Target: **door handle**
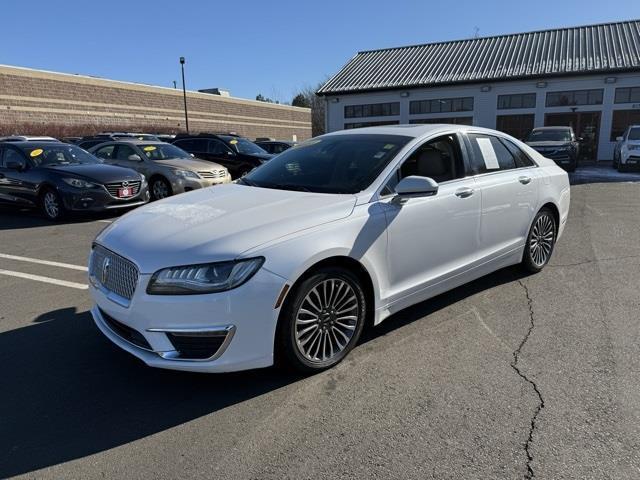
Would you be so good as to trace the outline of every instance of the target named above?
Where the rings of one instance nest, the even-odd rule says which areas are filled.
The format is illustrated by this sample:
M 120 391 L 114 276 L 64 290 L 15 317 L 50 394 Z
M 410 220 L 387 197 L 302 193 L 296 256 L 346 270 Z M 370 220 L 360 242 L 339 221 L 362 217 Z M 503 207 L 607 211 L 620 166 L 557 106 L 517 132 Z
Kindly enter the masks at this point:
M 457 190 L 456 189 L 455 195 L 459 197 L 460 198 L 465 198 L 469 197 L 474 194 L 474 189 L 468 187 L 464 187 Z
M 524 185 L 526 185 L 530 183 L 532 179 L 530 178 L 532 177 L 524 176 L 520 176 L 518 179 L 518 181 Z

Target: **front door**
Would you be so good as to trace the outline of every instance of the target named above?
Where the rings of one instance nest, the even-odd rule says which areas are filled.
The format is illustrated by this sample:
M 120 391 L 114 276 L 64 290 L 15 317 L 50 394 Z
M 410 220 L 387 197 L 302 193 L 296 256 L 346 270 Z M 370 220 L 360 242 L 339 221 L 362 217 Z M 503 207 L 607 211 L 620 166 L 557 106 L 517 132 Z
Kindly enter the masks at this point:
M 5 202 L 26 206 L 35 204 L 36 200 L 37 185 L 39 175 L 29 163 L 24 155 L 16 148 L 6 145 L 0 161 L 0 199 Z M 26 166 L 23 170 L 10 169 L 6 167 L 9 162 L 19 162 Z
M 389 298 L 391 302 L 434 285 L 452 276 L 474 262 L 477 256 L 480 203 L 480 196 L 476 191 L 474 179 L 467 176 L 457 135 L 446 135 L 436 139 L 428 141 L 413 152 L 391 180 L 386 189 L 387 195 L 380 202 L 387 219 L 388 250 L 387 259 Z M 409 175 L 430 177 L 440 184 L 436 194 L 428 197 L 410 198 L 401 203 L 392 193 L 398 181 Z
M 570 113 L 559 113 L 547 114 L 545 117 L 545 126 L 569 126 L 573 128 L 576 137 L 581 138 L 579 142 L 579 156 L 578 160 L 597 160 L 597 152 L 600 123 L 600 112 L 574 112 Z

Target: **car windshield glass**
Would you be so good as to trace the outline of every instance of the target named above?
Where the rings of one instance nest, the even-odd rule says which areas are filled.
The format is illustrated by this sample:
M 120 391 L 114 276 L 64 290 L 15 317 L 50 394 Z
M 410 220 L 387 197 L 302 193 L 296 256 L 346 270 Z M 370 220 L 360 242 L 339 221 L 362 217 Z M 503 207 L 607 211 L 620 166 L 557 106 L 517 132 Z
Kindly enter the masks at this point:
M 359 134 L 346 134 L 315 138 L 287 150 L 251 172 L 240 181 L 244 184 L 259 187 L 327 193 L 356 193 L 368 187 L 411 138 L 397 135 Z
M 181 158 L 191 158 L 191 155 L 182 149 L 170 144 L 151 144 L 147 145 L 139 145 L 139 148 L 142 150 L 146 157 L 152 160 L 159 160 Z
M 33 163 L 37 166 L 72 165 L 73 164 L 97 164 L 102 163 L 101 160 L 77 146 L 59 143 L 61 144 L 43 144 L 36 146 L 24 147 L 23 150 Z
M 634 128 L 630 129 L 628 137 L 629 140 L 640 140 L 640 127 L 638 128 Z
M 233 137 L 222 137 L 233 149 L 239 153 L 249 155 L 264 154 L 268 153 L 263 149 L 254 143 L 248 140 L 243 138 Z
M 531 142 L 558 141 L 563 141 L 567 142 L 571 141 L 571 135 L 570 131 L 565 129 L 549 130 L 533 130 L 528 136 L 526 141 Z

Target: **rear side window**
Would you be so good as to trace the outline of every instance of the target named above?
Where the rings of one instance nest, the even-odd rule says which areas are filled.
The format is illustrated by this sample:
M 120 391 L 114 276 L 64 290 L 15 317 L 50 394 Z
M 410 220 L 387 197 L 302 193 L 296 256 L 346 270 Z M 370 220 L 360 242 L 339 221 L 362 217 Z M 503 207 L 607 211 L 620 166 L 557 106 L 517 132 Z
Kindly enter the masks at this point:
M 505 139 L 501 139 L 502 142 L 507 148 L 514 157 L 515 159 L 517 168 L 530 167 L 535 165 L 529 156 L 512 142 Z
M 4 150 L 4 155 L 2 155 L 2 166 L 6 166 L 8 162 L 13 161 L 20 162 L 24 162 L 24 158 L 22 154 L 12 148 L 6 147 Z
M 95 153 L 96 156 L 100 158 L 106 159 L 110 159 L 113 157 L 113 153 L 115 148 L 115 145 L 107 145 L 109 146 L 102 147 L 98 149 Z
M 468 136 L 471 148 L 472 154 L 471 162 L 473 173 L 478 174 L 496 171 L 502 171 L 516 168 L 516 161 L 514 157 L 504 144 L 496 137 L 479 134 L 469 134 Z

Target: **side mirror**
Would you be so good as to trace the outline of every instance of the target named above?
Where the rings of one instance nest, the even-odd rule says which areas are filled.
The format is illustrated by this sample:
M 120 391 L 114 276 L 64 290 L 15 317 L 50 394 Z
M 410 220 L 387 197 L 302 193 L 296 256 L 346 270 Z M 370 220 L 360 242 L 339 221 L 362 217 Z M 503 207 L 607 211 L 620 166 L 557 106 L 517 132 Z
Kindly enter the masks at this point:
M 582 137 L 578 137 L 577 140 L 579 142 L 583 142 L 584 140 L 584 138 Z
M 624 139 L 624 137 L 622 136 L 618 136 L 617 138 L 616 136 L 616 141 L 618 142 L 622 142 Z
M 131 154 L 133 155 L 129 155 L 128 158 L 129 161 L 142 161 L 142 158 L 137 154 Z
M 232 156 L 232 157 L 236 155 L 235 152 L 231 151 L 232 150 L 227 150 L 227 154 L 228 156 Z
M 397 185 L 395 189 L 397 196 L 402 199 L 431 196 L 437 194 L 439 186 L 437 182 L 431 178 L 419 176 L 409 176 L 402 179 Z
M 7 169 L 15 170 L 18 171 L 22 171 L 26 168 L 26 164 L 23 162 L 15 160 L 10 160 L 5 165 Z

